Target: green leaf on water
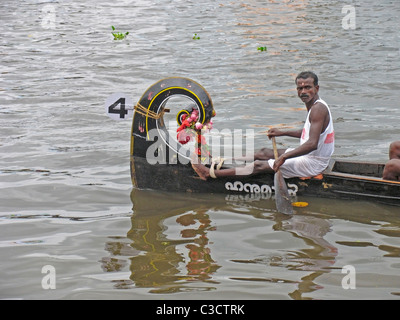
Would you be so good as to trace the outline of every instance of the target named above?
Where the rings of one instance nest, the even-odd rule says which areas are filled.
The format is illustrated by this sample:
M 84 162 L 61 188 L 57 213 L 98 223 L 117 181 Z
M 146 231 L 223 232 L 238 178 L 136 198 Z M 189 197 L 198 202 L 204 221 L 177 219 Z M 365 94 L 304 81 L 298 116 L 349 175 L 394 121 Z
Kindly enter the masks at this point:
M 122 40 L 130 33 L 128 32 L 127 32 L 124 34 L 120 32 L 111 32 L 114 37 L 114 40 Z M 113 26 L 111 26 L 112 30 L 115 31 L 115 27 Z

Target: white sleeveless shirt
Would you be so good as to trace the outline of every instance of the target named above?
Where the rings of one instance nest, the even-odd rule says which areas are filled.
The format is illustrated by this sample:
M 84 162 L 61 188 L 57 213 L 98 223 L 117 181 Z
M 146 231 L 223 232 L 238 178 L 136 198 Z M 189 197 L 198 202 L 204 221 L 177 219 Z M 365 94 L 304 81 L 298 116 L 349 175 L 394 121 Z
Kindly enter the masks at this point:
M 284 178 L 299 177 L 313 177 L 323 172 L 329 164 L 330 159 L 334 151 L 334 133 L 333 122 L 330 110 L 325 101 L 319 99 L 314 103 L 321 102 L 328 108 L 329 116 L 329 123 L 324 132 L 320 134 L 317 149 L 308 154 L 301 156 L 287 159 L 280 168 L 281 171 Z M 309 120 L 309 112 L 308 114 L 303 129 L 300 141 L 300 146 L 309 139 L 309 135 L 311 124 Z M 271 168 L 273 167 L 275 159 L 270 159 L 268 162 Z M 286 152 L 293 150 L 293 148 L 288 148 Z
M 326 106 L 328 110 L 329 114 L 329 123 L 327 127 L 324 132 L 320 134 L 318 145 L 317 149 L 307 155 L 322 158 L 330 158 L 334 152 L 334 140 L 335 142 L 333 122 L 331 114 L 329 107 L 326 102 L 319 98 L 315 103 L 320 102 Z M 306 119 L 300 140 L 300 146 L 304 143 L 309 139 L 309 135 L 311 123 L 310 124 L 309 118 L 310 112 L 309 112 Z

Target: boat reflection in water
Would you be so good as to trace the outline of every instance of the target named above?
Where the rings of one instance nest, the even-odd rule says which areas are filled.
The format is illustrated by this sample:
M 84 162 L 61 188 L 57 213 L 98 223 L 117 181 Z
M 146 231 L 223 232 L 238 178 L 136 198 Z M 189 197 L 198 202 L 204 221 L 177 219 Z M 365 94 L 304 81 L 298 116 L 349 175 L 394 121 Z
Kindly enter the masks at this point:
M 133 189 L 131 196 L 133 207 L 133 214 L 131 220 L 132 226 L 126 237 L 132 241 L 123 245 L 106 245 L 113 258 L 102 258 L 102 266 L 104 271 L 118 271 L 123 269 L 126 263 L 120 261 L 120 257 L 114 258 L 122 255 L 129 256 L 130 281 L 124 280 L 116 281 L 116 288 L 129 288 L 133 287 L 150 288 L 150 293 L 171 293 L 189 290 L 211 290 L 218 281 L 213 280 L 212 276 L 220 267 L 213 259 L 210 252 L 208 234 L 214 230 L 208 212 L 210 208 L 206 206 L 193 206 L 193 202 L 189 202 L 190 198 L 184 197 L 180 198 L 174 194 L 173 200 L 170 194 L 150 191 L 144 191 Z M 166 235 L 168 228 L 179 229 L 177 234 Z M 193 286 L 193 282 L 205 283 L 200 287 Z M 191 287 L 186 287 L 189 282 Z M 171 227 L 166 226 L 171 223 Z
M 191 203 L 176 199 L 167 202 L 165 198 L 166 194 L 141 192 L 138 196 L 138 190 L 133 190 L 132 195 L 134 213 L 132 217 L 132 227 L 127 236 L 133 241 L 132 246 L 141 252 L 136 256 L 131 258 L 131 280 L 135 282 L 135 286 L 151 288 L 150 293 L 169 293 L 185 290 L 185 282 L 194 281 L 209 283 L 205 286 L 197 289 L 205 290 L 214 289 L 212 283 L 218 283 L 212 280 L 212 276 L 220 267 L 212 258 L 209 246 L 208 233 L 214 231 L 206 208 L 197 208 L 193 211 Z M 179 228 L 180 234 L 175 235 L 175 240 L 167 236 L 167 223 L 176 224 Z
M 341 290 L 342 266 L 337 264 L 338 246 L 352 247 L 356 250 L 364 244 L 357 241 L 338 241 L 338 233 L 332 233 L 332 223 L 338 218 L 340 222 L 348 220 L 379 227 L 375 222 L 379 218 L 385 222 L 382 227 L 391 225 L 391 220 L 396 218 L 393 207 L 376 207 L 380 209 L 369 214 L 366 210 L 366 205 L 352 205 L 346 202 L 335 202 L 339 207 L 321 199 L 316 198 L 310 199 L 310 205 L 305 208 L 296 208 L 293 217 L 276 212 L 274 199 L 261 199 L 255 195 L 211 195 L 185 194 L 133 189 L 131 196 L 133 207 L 131 226 L 126 238 L 117 239 L 106 244 L 106 250 L 112 255 L 101 260 L 104 272 L 125 271 L 129 268 L 129 276 L 121 275 L 122 280 L 114 280 L 114 286 L 121 289 L 148 288 L 148 293 L 168 294 L 182 292 L 192 292 L 213 291 L 216 295 L 202 297 L 218 297 L 218 291 L 246 294 L 250 287 L 255 287 L 258 291 L 257 299 L 282 299 L 289 297 L 293 299 L 310 299 L 305 295 L 320 290 L 324 290 L 320 276 L 330 273 L 328 282 L 333 281 L 332 286 Z M 378 247 L 395 255 L 400 248 Z M 375 232 L 384 233 L 383 229 Z M 260 294 L 260 287 L 265 293 Z

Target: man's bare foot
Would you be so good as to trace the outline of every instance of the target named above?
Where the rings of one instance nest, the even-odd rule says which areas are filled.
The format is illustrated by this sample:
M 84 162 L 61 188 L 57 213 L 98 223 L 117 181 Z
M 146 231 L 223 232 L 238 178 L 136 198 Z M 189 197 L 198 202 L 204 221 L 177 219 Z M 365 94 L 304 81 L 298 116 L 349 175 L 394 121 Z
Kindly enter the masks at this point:
M 200 163 L 201 162 L 197 159 L 192 157 L 191 165 L 194 170 L 202 180 L 206 180 L 210 177 L 209 170 L 207 167 Z

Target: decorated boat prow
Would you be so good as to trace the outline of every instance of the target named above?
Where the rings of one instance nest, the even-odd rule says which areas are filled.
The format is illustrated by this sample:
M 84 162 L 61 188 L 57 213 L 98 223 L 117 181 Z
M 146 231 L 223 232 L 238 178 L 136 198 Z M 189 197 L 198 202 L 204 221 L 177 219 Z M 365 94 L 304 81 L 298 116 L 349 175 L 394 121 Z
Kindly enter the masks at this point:
M 131 153 L 132 156 L 146 158 L 151 162 L 157 162 L 161 164 L 170 163 L 174 163 L 177 161 L 174 157 L 178 152 L 182 157 L 178 157 L 178 164 L 182 158 L 190 159 L 190 150 L 187 148 L 182 148 L 181 144 L 177 142 L 176 136 L 173 132 L 177 124 L 181 125 L 184 117 L 188 115 L 195 109 L 198 116 L 197 122 L 204 124 L 208 123 L 215 114 L 211 98 L 205 89 L 199 84 L 191 79 L 179 77 L 171 77 L 159 81 L 146 90 L 134 108 L 135 110 L 132 126 Z M 154 143 L 161 139 L 158 143 Z

